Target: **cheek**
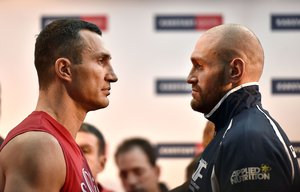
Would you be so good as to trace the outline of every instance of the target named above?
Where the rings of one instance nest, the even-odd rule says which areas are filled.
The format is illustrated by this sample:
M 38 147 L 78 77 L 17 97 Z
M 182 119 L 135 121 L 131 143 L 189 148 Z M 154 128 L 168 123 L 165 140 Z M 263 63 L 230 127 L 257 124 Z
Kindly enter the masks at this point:
M 213 89 L 217 89 L 221 87 L 225 80 L 224 72 L 216 69 L 212 71 L 210 71 L 210 72 L 206 74 L 205 83 L 205 84 L 209 86 Z
M 86 159 L 90 162 L 88 163 L 93 163 L 93 165 L 96 161 L 97 163 L 97 160 L 94 154 L 90 153 L 92 154 L 87 154 L 85 155 Z
M 105 73 L 104 69 L 100 66 L 95 66 L 87 68 L 83 71 L 80 72 L 82 73 L 77 76 L 81 78 L 77 80 L 81 82 L 78 83 L 85 84 L 86 87 L 86 84 L 93 85 L 91 86 L 99 84 L 99 82 L 103 82 L 100 80 L 104 79 L 104 75 Z
M 206 89 L 207 87 L 207 92 L 209 96 L 209 97 L 213 98 L 217 96 L 222 88 L 220 80 L 217 78 L 215 79 L 213 79 L 208 83 Z
M 155 172 L 156 171 L 150 170 L 147 171 L 146 170 L 142 178 L 144 179 L 144 181 L 152 183 L 153 181 L 157 180 L 158 176 Z
M 201 79 L 200 78 L 198 83 L 202 93 L 209 93 L 207 94 L 213 93 L 215 89 L 216 89 L 218 85 L 218 81 L 214 75 L 208 75 L 206 76 Z
M 198 84 L 201 84 L 202 86 L 206 86 L 212 83 L 215 79 L 215 78 L 219 78 L 215 75 L 217 75 L 215 71 L 210 70 L 206 69 L 208 70 L 204 70 L 200 72 L 199 72 L 197 77 L 198 79 Z

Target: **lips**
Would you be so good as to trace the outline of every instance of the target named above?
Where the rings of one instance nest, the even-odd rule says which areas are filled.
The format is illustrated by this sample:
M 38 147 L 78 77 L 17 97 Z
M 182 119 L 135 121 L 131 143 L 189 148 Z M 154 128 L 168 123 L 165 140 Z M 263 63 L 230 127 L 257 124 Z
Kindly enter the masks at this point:
M 108 87 L 107 88 L 103 88 L 102 90 L 105 94 L 106 92 L 106 95 L 110 95 L 110 89 L 112 88 Z
M 192 89 L 192 93 L 191 94 L 194 99 L 199 93 L 199 91 L 195 89 Z
M 111 87 L 105 87 L 101 89 L 104 91 L 110 91 Z
M 110 90 L 111 88 L 109 85 L 108 86 L 103 88 L 102 90 Z
M 193 88 L 192 89 L 192 93 L 198 93 L 199 91 L 197 89 Z

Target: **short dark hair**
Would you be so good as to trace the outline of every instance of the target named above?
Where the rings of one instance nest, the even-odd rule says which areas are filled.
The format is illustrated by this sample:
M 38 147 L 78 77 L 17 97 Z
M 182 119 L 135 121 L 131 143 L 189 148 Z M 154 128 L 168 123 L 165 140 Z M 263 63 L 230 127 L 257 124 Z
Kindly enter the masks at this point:
M 83 132 L 90 133 L 94 135 L 95 135 L 98 140 L 98 153 L 99 155 L 103 155 L 105 154 L 106 144 L 103 134 L 101 133 L 99 129 L 98 129 L 94 126 L 88 123 L 83 123 L 80 128 L 79 131 L 79 132 Z
M 96 33 L 102 35 L 101 31 L 95 24 L 87 22 L 82 20 L 70 19 L 60 19 L 52 22 L 45 27 L 39 34 L 36 40 L 35 46 L 34 61 L 38 76 L 39 84 L 39 88 L 42 89 L 46 88 L 53 79 L 53 75 L 51 72 L 51 68 L 57 59 L 61 57 L 65 57 L 69 59 L 72 63 L 77 64 L 81 63 L 82 57 L 81 51 L 85 46 L 85 44 L 79 33 L 82 30 L 88 30 Z
M 117 161 L 117 157 L 121 154 L 127 152 L 136 147 L 138 147 L 144 152 L 148 159 L 150 164 L 153 166 L 157 165 L 156 164 L 157 156 L 157 152 L 155 148 L 147 139 L 135 137 L 136 138 L 130 138 L 123 141 L 118 147 L 115 154 L 115 158 Z

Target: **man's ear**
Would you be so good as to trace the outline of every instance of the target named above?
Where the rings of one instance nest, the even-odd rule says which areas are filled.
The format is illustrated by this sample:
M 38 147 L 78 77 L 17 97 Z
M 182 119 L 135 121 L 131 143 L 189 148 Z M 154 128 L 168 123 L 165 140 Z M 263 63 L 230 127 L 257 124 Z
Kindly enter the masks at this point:
M 157 165 L 153 168 L 155 168 L 155 171 L 158 178 L 160 177 L 161 171 L 160 166 Z
M 241 81 L 242 81 L 245 71 L 245 63 L 243 59 L 239 58 L 236 58 L 232 60 L 230 64 L 230 78 L 232 82 L 233 83 L 237 83 Z
M 107 161 L 107 157 L 104 155 L 100 155 L 98 158 L 99 168 L 99 172 L 102 172 L 104 169 Z
M 71 80 L 71 63 L 69 59 L 65 58 L 58 58 L 55 63 L 55 71 L 57 75 L 59 78 L 64 80 L 69 81 Z

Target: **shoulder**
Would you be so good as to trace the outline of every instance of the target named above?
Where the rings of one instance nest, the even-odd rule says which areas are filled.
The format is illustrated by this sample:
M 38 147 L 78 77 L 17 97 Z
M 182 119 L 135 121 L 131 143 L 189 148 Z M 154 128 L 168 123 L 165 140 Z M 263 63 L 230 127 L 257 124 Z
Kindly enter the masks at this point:
M 64 182 L 66 173 L 66 167 L 63 152 L 57 140 L 51 135 L 47 133 L 43 132 L 38 132 L 30 131 L 17 136 L 7 143 L 5 147 L 1 150 L 0 161 L 1 166 L 5 173 L 6 178 L 12 179 L 12 182 L 20 180 L 24 181 L 28 186 L 32 186 L 41 187 L 40 185 L 47 185 L 52 182 L 53 185 L 62 186 Z
M 287 159 L 290 156 L 287 153 L 285 148 L 286 144 L 282 142 L 281 129 L 278 124 L 273 121 L 271 117 L 254 109 L 243 113 L 233 118 L 231 123 L 228 128 L 222 140 L 222 151 L 226 153 L 235 153 L 242 160 L 246 158 L 256 159 L 263 158 L 270 160 L 275 157 Z
M 244 111 L 233 118 L 230 127 L 228 131 L 228 135 L 225 135 L 233 139 L 237 139 L 244 140 L 252 139 L 256 140 L 260 138 L 263 139 L 267 139 L 274 138 L 275 134 L 274 130 L 275 126 L 276 126 L 271 117 L 270 117 L 262 111 L 261 111 L 257 108 L 253 107 L 253 108 Z
M 63 155 L 61 148 L 58 141 L 57 141 L 55 137 L 48 133 L 39 131 L 30 131 L 25 133 L 18 135 L 10 140 L 5 146 L 1 152 L 8 155 L 12 155 L 12 156 L 17 154 L 15 150 L 18 149 L 17 151 L 21 152 L 22 151 L 24 153 L 18 153 L 19 158 L 20 157 L 24 157 L 28 156 L 37 155 L 41 157 L 42 159 L 45 155 L 46 157 L 50 155 L 49 152 L 53 153 L 57 155 Z

